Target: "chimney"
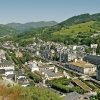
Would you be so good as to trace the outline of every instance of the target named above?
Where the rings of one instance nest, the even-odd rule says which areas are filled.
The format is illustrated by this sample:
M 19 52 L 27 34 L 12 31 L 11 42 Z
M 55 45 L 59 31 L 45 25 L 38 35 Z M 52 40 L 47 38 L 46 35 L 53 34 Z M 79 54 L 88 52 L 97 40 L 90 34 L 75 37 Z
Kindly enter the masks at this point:
M 81 58 L 80 61 L 83 61 L 83 58 Z
M 75 62 L 77 62 L 77 59 L 75 59 Z
M 58 68 L 56 66 L 54 69 L 55 74 L 56 73 L 58 72 Z
M 15 83 L 17 80 L 17 78 L 16 73 L 14 77 Z

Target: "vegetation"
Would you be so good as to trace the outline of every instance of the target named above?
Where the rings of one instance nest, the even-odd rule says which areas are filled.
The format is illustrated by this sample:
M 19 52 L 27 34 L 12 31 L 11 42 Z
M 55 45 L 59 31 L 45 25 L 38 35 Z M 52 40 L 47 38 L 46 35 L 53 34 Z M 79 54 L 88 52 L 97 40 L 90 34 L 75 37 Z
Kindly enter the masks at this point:
M 100 99 L 100 89 L 97 94 L 98 100 Z
M 18 41 L 20 45 L 25 46 L 33 41 L 31 40 L 27 41 L 26 39 L 29 39 L 33 37 L 40 38 L 45 41 L 52 41 L 60 43 L 61 42 L 67 45 L 74 45 L 78 44 L 81 45 L 79 44 L 85 45 L 83 44 L 90 46 L 90 44 L 99 44 L 100 34 L 98 33 L 100 29 L 100 18 L 99 20 L 100 14 L 88 15 L 90 14 L 83 14 L 81 15 L 75 16 L 71 18 L 69 18 L 69 19 L 54 26 L 41 28 L 35 29 L 31 29 L 27 31 L 22 33 L 22 34 L 17 35 L 17 39 L 15 36 L 15 40 L 17 43 Z M 94 35 L 95 33 L 99 35 L 98 36 L 92 37 L 93 33 Z M 98 51 L 96 52 L 99 54 L 100 54 Z
M 21 33 L 15 29 L 2 24 L 0 26 L 0 36 L 4 36 L 5 35 L 6 36 L 16 34 Z
M 2 96 L 2 100 L 4 100 L 4 98 L 8 98 L 10 100 L 63 100 L 63 99 L 59 97 L 54 93 L 48 90 L 43 88 L 29 87 L 24 87 L 16 86 L 9 88 L 3 87 L 5 86 L 0 86 L 0 96 Z
M 97 89 L 92 85 L 87 82 L 81 78 L 78 79 L 80 80 L 86 84 L 88 86 L 94 91 Z
M 40 78 L 33 73 L 32 72 L 28 72 L 29 77 L 34 80 L 34 82 L 38 83 L 42 80 Z
M 71 79 L 61 78 L 59 79 L 55 79 L 50 81 L 50 80 L 46 82 L 52 86 L 52 88 L 56 89 L 62 92 L 67 93 L 75 91 L 79 93 L 84 93 L 86 91 L 82 89 L 78 86 L 74 86 L 70 87 L 67 86 L 71 83 Z
M 8 54 L 6 53 L 5 54 L 6 58 L 8 61 L 12 61 L 11 60 Z

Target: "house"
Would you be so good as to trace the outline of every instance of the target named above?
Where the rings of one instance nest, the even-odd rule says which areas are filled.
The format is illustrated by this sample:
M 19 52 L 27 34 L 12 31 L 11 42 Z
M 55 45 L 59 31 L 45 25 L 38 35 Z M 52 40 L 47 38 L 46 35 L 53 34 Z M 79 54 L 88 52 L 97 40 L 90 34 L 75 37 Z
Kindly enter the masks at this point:
M 66 67 L 73 70 L 81 73 L 88 74 L 95 73 L 96 71 L 97 66 L 96 68 L 96 66 L 88 62 L 83 61 L 82 59 L 80 60 L 75 59 L 75 62 L 69 62 L 67 66 L 65 64 L 65 68 Z
M 39 71 L 34 71 L 34 72 L 37 76 L 42 77 L 42 78 L 47 80 L 51 80 L 55 78 L 60 78 L 64 76 L 64 74 L 57 71 L 59 70 L 53 65 L 45 65 L 40 67 L 39 65 Z
M 10 70 L 14 70 L 14 64 L 13 63 L 8 61 L 4 59 L 0 59 L 0 69 Z
M 37 62 L 33 61 L 34 62 L 28 62 L 28 66 L 31 70 L 31 72 L 34 72 L 36 69 L 38 71 L 39 70 Z

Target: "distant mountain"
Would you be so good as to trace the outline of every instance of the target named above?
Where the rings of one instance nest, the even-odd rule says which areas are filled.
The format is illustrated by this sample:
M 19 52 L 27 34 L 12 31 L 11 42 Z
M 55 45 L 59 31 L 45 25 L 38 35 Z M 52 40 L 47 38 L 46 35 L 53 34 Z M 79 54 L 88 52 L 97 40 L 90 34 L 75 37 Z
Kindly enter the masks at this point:
M 0 36 L 9 35 L 17 34 L 18 32 L 18 34 L 21 33 L 17 30 L 8 26 L 1 24 L 0 25 Z
M 31 28 L 37 28 L 49 26 L 53 26 L 57 24 L 58 24 L 58 23 L 54 21 L 50 21 L 46 22 L 45 21 L 42 21 L 38 22 L 29 22 L 24 24 L 18 23 L 10 23 L 6 24 L 7 26 L 17 29 L 15 30 L 25 31 L 30 29 Z

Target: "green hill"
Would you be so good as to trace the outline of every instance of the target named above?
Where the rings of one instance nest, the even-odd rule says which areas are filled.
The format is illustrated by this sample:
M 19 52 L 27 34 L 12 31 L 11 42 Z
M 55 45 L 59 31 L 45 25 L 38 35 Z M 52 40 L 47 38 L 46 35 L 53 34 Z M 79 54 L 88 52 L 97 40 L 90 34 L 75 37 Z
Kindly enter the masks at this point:
M 80 32 L 88 33 L 96 31 L 97 30 L 93 27 L 92 26 L 94 25 L 95 21 L 90 21 L 88 22 L 79 24 L 70 26 L 68 27 L 64 27 L 60 29 L 62 30 L 52 33 L 55 35 L 65 35 L 69 34 L 74 33 L 74 35 Z
M 100 21 L 100 13 L 91 15 L 87 13 L 88 14 L 83 14 L 76 16 L 74 16 L 58 24 L 59 25 L 62 27 L 67 26 L 69 26 L 77 24 L 84 23 L 90 21 Z
M 15 29 L 2 24 L 0 24 L 0 36 L 9 35 L 10 35 L 16 34 L 21 33 Z
M 43 27 L 56 25 L 58 23 L 54 21 L 47 21 L 49 22 L 41 21 L 39 22 L 29 22 L 24 24 L 18 23 L 12 23 L 6 24 L 7 26 L 17 29 L 15 30 L 25 31 L 30 29 L 31 28 L 38 28 Z
M 70 18 L 65 21 L 58 24 L 54 26 L 47 27 L 35 29 L 31 29 L 18 35 L 17 37 L 20 39 L 25 39 L 34 37 L 38 37 L 46 41 L 62 42 L 67 45 L 70 44 L 83 44 L 90 45 L 92 43 L 98 43 L 98 42 L 100 38 L 100 37 L 99 33 L 96 32 L 99 31 L 100 31 L 100 14 L 92 14 L 94 15 L 87 14 L 84 14 L 76 16 Z M 98 37 L 91 37 L 94 33 L 98 34 Z

